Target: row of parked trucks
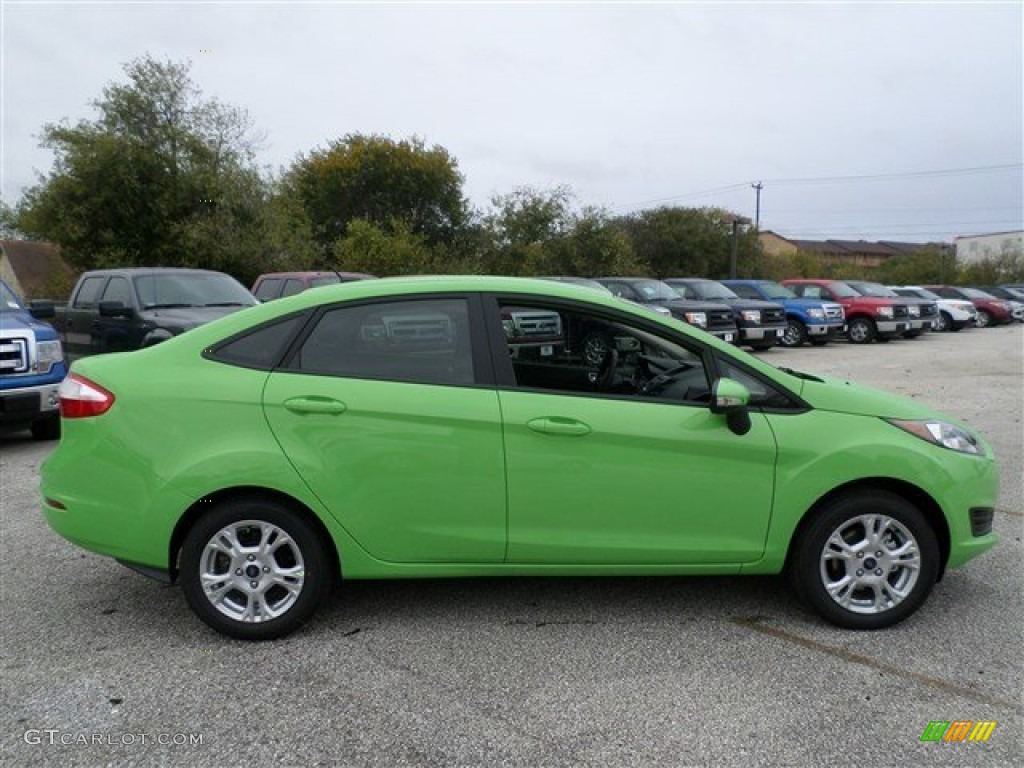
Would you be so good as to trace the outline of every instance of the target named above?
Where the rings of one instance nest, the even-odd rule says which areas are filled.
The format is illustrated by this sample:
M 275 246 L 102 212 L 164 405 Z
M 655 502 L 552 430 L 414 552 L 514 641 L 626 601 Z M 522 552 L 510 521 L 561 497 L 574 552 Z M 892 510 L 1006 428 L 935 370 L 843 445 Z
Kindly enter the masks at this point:
M 113 269 L 86 272 L 80 277 L 67 305 L 37 300 L 26 307 L 5 282 L 0 285 L 0 423 L 28 426 L 36 437 L 49 440 L 59 435 L 58 388 L 67 372 L 67 361 L 91 354 L 126 351 L 147 347 L 243 308 L 326 284 L 374 278 L 362 273 L 330 272 L 280 273 L 260 276 L 251 292 L 229 276 L 212 271 L 181 269 Z M 603 278 L 555 277 L 543 278 L 588 286 L 689 323 L 728 342 L 760 350 L 775 346 L 823 345 L 843 334 L 854 344 L 914 337 L 930 329 L 956 331 L 968 325 L 992 325 L 1024 319 L 1024 303 L 1001 299 L 973 289 L 944 286 L 887 288 L 876 283 L 819 279 L 714 281 L 696 278 L 654 279 L 616 276 Z M 584 359 L 601 360 L 608 345 L 616 343 L 582 327 L 565 327 L 560 314 L 533 309 L 510 313 L 504 321 L 513 355 L 528 349 L 562 348 L 573 335 Z

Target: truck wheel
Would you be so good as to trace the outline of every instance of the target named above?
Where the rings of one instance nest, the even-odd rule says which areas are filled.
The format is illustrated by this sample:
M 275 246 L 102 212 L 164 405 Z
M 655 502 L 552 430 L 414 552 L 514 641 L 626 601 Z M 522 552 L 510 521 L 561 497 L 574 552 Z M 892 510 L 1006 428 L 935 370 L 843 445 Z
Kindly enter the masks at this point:
M 884 490 L 862 490 L 836 499 L 819 512 L 794 543 L 788 573 L 798 595 L 814 610 L 831 623 L 850 629 L 878 629 L 898 623 L 916 611 L 924 602 L 936 581 L 940 565 L 940 552 L 936 535 L 921 512 L 902 497 Z
M 936 321 L 935 326 L 935 330 L 939 332 L 947 332 L 952 330 L 954 325 L 950 314 L 944 311 L 940 311 L 939 316 Z
M 31 433 L 34 438 L 40 440 L 55 440 L 59 438 L 61 433 L 61 424 L 59 416 L 52 416 L 33 422 L 31 426 Z
M 781 345 L 788 348 L 795 348 L 801 346 L 807 339 L 807 333 L 805 324 L 800 320 L 796 318 L 788 318 L 788 324 L 780 340 Z
M 981 328 L 987 327 L 993 324 L 993 316 L 987 311 L 980 308 L 977 312 L 976 325 Z
M 851 343 L 860 344 L 868 343 L 877 337 L 877 330 L 875 324 L 870 318 L 858 317 L 849 321 L 848 326 L 848 336 Z
M 187 602 L 200 619 L 216 630 L 232 637 L 249 640 L 265 640 L 285 636 L 310 618 L 334 581 L 329 558 L 321 538 L 309 523 L 287 506 L 269 499 L 248 498 L 223 502 L 203 515 L 186 535 L 181 552 L 179 577 Z

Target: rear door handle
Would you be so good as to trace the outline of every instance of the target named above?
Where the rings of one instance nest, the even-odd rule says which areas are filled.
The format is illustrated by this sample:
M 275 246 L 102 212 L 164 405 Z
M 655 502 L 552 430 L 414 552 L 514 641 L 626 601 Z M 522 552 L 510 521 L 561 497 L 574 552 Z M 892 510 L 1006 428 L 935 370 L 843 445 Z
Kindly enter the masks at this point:
M 313 396 L 290 398 L 283 403 L 285 408 L 295 413 L 304 414 L 322 414 L 335 415 L 343 413 L 347 410 L 347 404 L 332 398 Z
M 570 418 L 553 416 L 533 419 L 527 423 L 528 428 L 538 433 L 554 435 L 575 436 L 583 436 L 589 434 L 592 430 L 586 423 Z

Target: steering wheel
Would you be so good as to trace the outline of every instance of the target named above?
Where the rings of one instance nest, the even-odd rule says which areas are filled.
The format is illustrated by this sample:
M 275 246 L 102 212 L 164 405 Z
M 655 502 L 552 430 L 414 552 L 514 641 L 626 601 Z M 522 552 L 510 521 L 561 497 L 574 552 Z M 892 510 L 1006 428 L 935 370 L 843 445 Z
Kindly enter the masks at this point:
M 613 346 L 608 352 L 595 374 L 594 383 L 597 390 L 602 391 L 610 389 L 614 381 L 618 362 L 618 352 Z

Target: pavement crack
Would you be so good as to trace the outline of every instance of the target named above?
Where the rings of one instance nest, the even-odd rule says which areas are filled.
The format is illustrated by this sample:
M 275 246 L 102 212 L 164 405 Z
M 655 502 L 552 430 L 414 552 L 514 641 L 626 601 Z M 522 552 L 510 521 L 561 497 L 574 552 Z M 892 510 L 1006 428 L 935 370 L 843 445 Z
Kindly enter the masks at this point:
M 789 642 L 804 648 L 822 653 L 853 663 L 919 683 L 924 686 L 972 699 L 988 705 L 1008 708 L 1019 713 L 1024 712 L 1020 703 L 983 693 L 972 688 L 901 668 L 843 648 L 824 643 L 781 629 L 763 624 L 763 617 L 734 617 L 730 619 L 731 623 L 764 635 Z

